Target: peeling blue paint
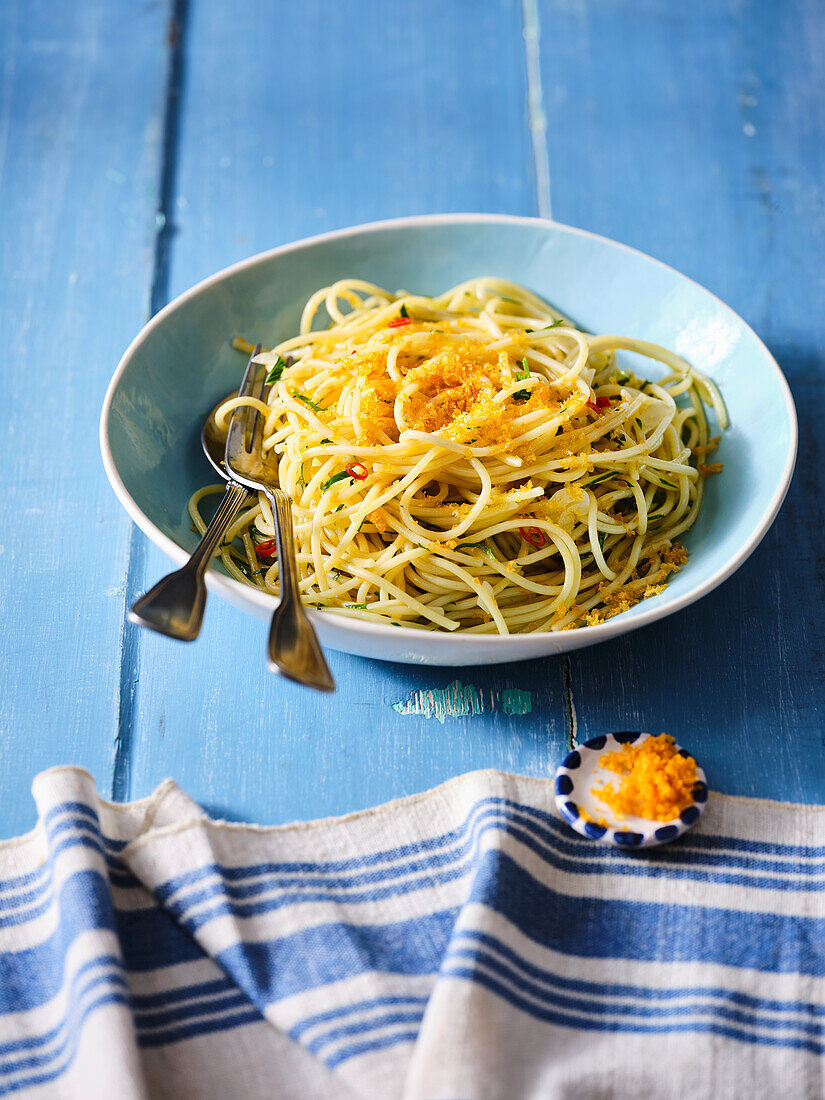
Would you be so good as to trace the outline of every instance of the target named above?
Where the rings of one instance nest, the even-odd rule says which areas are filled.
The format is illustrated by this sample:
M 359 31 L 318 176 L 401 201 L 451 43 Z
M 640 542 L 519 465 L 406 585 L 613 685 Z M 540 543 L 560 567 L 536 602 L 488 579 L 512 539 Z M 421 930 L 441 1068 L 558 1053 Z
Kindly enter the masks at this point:
M 502 706 L 505 714 L 512 715 L 522 715 L 532 713 L 532 695 L 530 692 L 517 689 L 505 689 L 502 693 Z
M 410 692 L 406 701 L 398 701 L 392 704 L 392 708 L 401 715 L 420 715 L 426 718 L 436 718 L 442 725 L 447 717 L 477 716 L 486 712 L 495 712 L 500 706 L 506 715 L 524 715 L 532 712 L 532 693 L 516 689 L 507 689 L 499 694 L 490 690 L 486 692 L 473 685 L 464 685 L 457 679 L 443 689 L 426 689 Z

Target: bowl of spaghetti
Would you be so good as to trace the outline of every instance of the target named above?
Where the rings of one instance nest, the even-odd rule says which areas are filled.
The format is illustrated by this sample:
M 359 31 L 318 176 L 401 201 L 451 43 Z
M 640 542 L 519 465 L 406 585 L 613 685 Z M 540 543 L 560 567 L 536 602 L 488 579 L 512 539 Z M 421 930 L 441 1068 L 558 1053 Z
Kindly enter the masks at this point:
M 325 645 L 378 659 L 456 665 L 518 660 L 570 650 L 621 634 L 678 610 L 711 591 L 743 562 L 771 524 L 788 488 L 796 451 L 796 419 L 788 387 L 774 359 L 748 326 L 709 292 L 659 262 L 611 241 L 546 221 L 482 214 L 403 219 L 341 231 L 269 251 L 219 273 L 172 302 L 148 324 L 123 357 L 110 386 L 101 419 L 101 446 L 109 480 L 137 525 L 177 563 L 189 555 L 222 493 L 198 448 L 203 416 L 236 387 L 253 344 L 263 345 L 256 362 L 270 385 L 261 412 L 270 475 L 292 498 L 302 597 Z M 251 496 L 208 575 L 210 589 L 251 613 L 267 617 L 277 602 L 278 572 L 268 500 Z M 227 399 L 216 412 L 217 428 L 225 427 L 240 399 Z

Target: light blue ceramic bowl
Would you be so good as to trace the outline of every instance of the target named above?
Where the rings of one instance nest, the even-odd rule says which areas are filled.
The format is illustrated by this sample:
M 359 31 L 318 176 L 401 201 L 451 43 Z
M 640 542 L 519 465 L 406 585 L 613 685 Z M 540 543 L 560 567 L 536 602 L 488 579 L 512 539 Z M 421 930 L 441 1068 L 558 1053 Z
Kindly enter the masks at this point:
M 470 636 L 378 626 L 313 612 L 322 641 L 333 648 L 387 660 L 453 665 L 511 661 L 567 651 L 611 638 L 678 610 L 710 592 L 748 558 L 772 522 L 788 489 L 796 454 L 796 416 L 788 387 L 772 355 L 745 322 L 710 293 L 672 269 L 632 249 L 582 231 L 541 220 L 492 215 L 449 215 L 403 219 L 339 231 L 265 252 L 216 274 L 172 302 L 143 329 L 122 358 L 108 391 L 101 418 L 101 446 L 107 474 L 119 498 L 138 526 L 179 565 L 196 545 L 185 506 L 192 491 L 215 478 L 200 451 L 199 434 L 204 416 L 220 396 L 237 386 L 241 362 L 228 343 L 236 333 L 268 346 L 296 332 L 301 308 L 314 289 L 346 276 L 362 277 L 389 288 L 431 295 L 475 275 L 492 274 L 527 285 L 591 332 L 628 334 L 670 347 L 713 377 L 727 402 L 731 423 L 718 451 L 725 473 L 709 482 L 702 517 L 685 539 L 691 558 L 661 594 L 596 627 L 507 638 Z M 254 614 L 267 618 L 277 601 L 211 569 L 209 589 Z

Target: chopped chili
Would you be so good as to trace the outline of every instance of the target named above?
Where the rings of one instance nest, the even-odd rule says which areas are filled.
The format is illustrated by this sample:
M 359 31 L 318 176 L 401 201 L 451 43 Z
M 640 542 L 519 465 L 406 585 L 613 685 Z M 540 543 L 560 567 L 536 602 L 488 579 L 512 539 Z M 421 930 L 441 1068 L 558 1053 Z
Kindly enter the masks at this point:
M 528 527 L 520 527 L 519 530 L 524 540 L 537 549 L 543 548 L 546 542 L 545 534 L 538 528 L 533 525 Z
M 411 318 L 402 316 L 390 320 L 387 326 L 389 328 L 394 328 L 407 325 L 411 325 L 413 323 Z
M 603 396 L 596 396 L 595 401 L 591 400 L 587 400 L 586 405 L 596 412 L 600 412 L 604 409 L 610 407 L 610 398 Z
M 347 465 L 345 468 L 347 473 L 353 478 L 357 480 L 365 480 L 368 476 L 368 469 L 361 461 Z
M 259 558 L 264 557 L 271 557 L 276 551 L 276 541 L 274 538 L 258 543 L 255 547 L 256 554 Z

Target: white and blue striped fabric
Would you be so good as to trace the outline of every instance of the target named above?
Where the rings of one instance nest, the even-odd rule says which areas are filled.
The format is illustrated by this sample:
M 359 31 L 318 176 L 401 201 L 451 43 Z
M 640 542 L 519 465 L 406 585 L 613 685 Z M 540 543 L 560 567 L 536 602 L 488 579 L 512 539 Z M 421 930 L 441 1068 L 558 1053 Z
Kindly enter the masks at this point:
M 170 781 L 146 801 L 117 806 L 99 799 L 90 775 L 73 767 L 40 774 L 33 787 L 40 820 L 32 834 L 0 845 L 0 1095 L 118 1100 L 142 1098 L 320 1100 L 535 1100 L 549 1098 L 821 1098 L 825 1086 L 825 810 L 712 796 L 700 826 L 670 848 L 632 853 L 609 849 L 576 836 L 554 814 L 552 781 L 487 772 L 470 773 L 427 793 L 344 818 L 268 829 L 212 821 Z

